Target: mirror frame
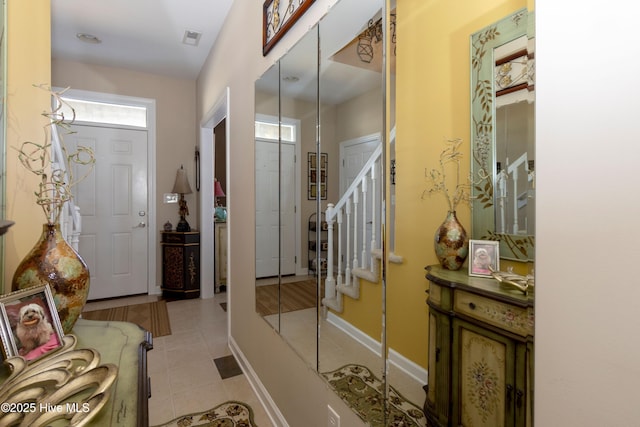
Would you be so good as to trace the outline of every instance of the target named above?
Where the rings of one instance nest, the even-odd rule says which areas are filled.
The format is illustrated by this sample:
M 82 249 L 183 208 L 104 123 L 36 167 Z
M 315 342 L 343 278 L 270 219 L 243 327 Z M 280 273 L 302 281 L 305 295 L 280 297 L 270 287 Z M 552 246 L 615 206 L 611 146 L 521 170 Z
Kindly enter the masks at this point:
M 498 233 L 495 229 L 494 180 L 497 173 L 495 148 L 496 142 L 495 86 L 493 49 L 522 36 L 534 37 L 534 13 L 524 8 L 489 26 L 471 35 L 471 151 L 472 155 L 471 166 L 472 187 L 471 191 L 472 227 L 472 239 L 489 240 L 496 240 L 500 242 L 500 258 L 518 261 L 534 261 L 535 235 Z

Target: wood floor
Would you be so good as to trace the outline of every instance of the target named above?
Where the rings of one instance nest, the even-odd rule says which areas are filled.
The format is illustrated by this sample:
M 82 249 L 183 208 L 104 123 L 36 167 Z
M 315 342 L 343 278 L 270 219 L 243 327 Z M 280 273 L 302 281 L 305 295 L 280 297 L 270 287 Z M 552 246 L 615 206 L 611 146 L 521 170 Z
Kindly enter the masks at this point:
M 280 284 L 280 292 L 278 293 L 278 284 L 256 286 L 256 310 L 260 315 L 265 316 L 278 313 L 278 297 L 280 297 L 280 312 L 282 313 L 316 307 L 317 295 L 315 278 L 296 282 Z

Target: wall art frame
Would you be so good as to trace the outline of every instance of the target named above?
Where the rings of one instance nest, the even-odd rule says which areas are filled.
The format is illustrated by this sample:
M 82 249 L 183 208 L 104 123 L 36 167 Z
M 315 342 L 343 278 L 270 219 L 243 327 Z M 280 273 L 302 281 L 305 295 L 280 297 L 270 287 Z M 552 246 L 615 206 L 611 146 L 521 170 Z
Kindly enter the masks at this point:
M 29 363 L 61 348 L 64 344 L 63 338 L 64 334 L 51 290 L 48 284 L 8 293 L 0 298 L 0 332 L 2 343 L 2 352 L 5 359 L 10 357 L 21 356 Z
M 318 192 L 317 186 L 320 185 L 319 193 L 322 200 L 327 200 L 327 175 L 328 153 L 320 153 L 319 165 L 317 161 L 317 153 L 313 152 L 308 152 L 308 189 L 307 200 L 316 200 Z
M 316 0 L 266 0 L 263 5 L 263 56 L 266 56 L 275 45 Z
M 499 241 L 483 240 L 469 240 L 469 276 L 486 277 L 492 277 L 492 271 L 498 271 L 500 266 Z

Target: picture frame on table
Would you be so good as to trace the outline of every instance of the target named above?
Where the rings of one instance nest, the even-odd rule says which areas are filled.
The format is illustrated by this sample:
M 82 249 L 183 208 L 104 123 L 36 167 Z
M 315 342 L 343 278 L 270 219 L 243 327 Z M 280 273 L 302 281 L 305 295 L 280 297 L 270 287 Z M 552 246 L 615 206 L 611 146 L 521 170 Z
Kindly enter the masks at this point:
M 57 350 L 62 347 L 64 334 L 49 284 L 12 292 L 12 293 L 0 297 L 0 331 L 2 354 L 5 359 L 17 356 L 21 356 L 29 363 Z
M 492 277 L 492 271 L 499 271 L 499 241 L 481 240 L 469 240 L 469 261 L 468 263 L 470 276 L 485 277 Z

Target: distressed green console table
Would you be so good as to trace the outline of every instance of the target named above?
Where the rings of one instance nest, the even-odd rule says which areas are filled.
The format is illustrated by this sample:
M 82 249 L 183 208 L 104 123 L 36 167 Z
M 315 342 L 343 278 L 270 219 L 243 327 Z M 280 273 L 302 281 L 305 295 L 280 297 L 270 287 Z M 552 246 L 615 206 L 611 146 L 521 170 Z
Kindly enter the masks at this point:
M 429 319 L 428 358 L 428 382 L 424 410 L 429 426 L 443 427 L 456 426 L 494 427 L 533 426 L 533 401 L 534 299 L 518 290 L 507 288 L 492 278 L 471 277 L 464 271 L 449 271 L 438 266 L 427 266 Z
M 100 354 L 99 365 L 111 364 L 118 367 L 117 375 L 110 389 L 110 394 L 106 403 L 89 422 L 91 426 L 107 427 L 111 426 L 148 427 L 148 400 L 150 396 L 150 385 L 147 373 L 147 351 L 152 349 L 152 339 L 151 334 L 133 323 L 98 321 L 79 319 L 74 327 L 72 334 L 77 338 L 75 349 L 94 349 Z M 0 386 L 4 383 L 10 373 L 8 367 L 0 365 Z M 24 410 L 16 410 L 24 413 L 33 412 L 35 403 L 16 403 L 23 406 Z M 23 402 L 31 402 L 27 396 Z M 53 425 L 61 425 L 57 420 Z
M 137 325 L 127 322 L 113 322 L 79 319 L 73 329 L 73 333 L 77 338 L 77 348 L 92 348 L 100 352 L 100 360 L 102 364 L 111 363 L 119 367 L 118 376 L 111 390 L 111 395 L 107 404 L 91 422 L 91 426 L 122 426 L 143 427 L 148 426 L 148 400 L 150 396 L 150 384 L 147 372 L 147 352 L 153 348 L 151 334 Z

